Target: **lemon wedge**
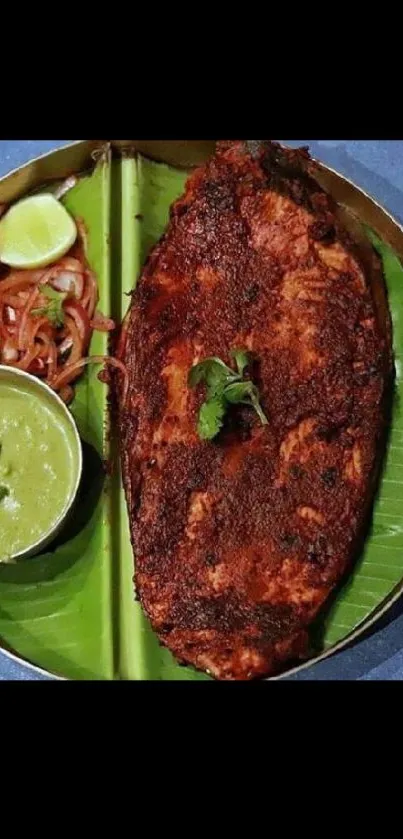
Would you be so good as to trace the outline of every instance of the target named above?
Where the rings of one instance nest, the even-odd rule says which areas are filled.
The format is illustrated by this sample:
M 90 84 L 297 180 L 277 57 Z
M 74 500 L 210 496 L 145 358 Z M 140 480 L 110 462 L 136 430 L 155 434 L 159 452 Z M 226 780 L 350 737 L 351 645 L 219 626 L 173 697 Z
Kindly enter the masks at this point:
M 64 256 L 74 243 L 77 236 L 77 229 L 74 220 L 61 203 L 52 194 L 44 193 L 23 199 L 15 203 L 0 220 L 0 261 L 13 268 L 26 269 L 33 269 L 43 267 L 48 265 Z

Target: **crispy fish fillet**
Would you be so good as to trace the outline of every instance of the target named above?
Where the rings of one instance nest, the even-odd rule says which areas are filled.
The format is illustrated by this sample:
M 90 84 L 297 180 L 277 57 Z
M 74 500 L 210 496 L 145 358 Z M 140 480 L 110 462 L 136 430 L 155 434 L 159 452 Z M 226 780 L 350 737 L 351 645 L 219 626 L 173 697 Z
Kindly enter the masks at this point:
M 219 142 L 215 156 L 189 177 L 184 196 L 173 205 L 168 229 L 146 264 L 121 332 L 120 355 L 129 372 L 129 392 L 119 414 L 123 474 L 136 566 L 135 581 L 140 600 L 159 638 L 180 661 L 206 671 L 219 679 L 247 679 L 279 673 L 288 663 L 307 655 L 308 628 L 351 563 L 364 532 L 379 467 L 393 374 L 390 321 L 380 264 L 356 224 L 338 209 L 317 183 L 315 167 L 306 150 L 287 150 L 272 142 L 238 142 Z M 223 430 L 212 442 L 201 441 L 197 434 L 198 411 L 204 396 L 202 384 L 195 392 L 187 387 L 188 370 L 199 360 L 215 354 L 228 364 L 233 347 L 247 347 L 257 359 L 250 373 L 260 390 L 262 407 L 270 422 L 266 427 L 248 406 L 234 406 Z

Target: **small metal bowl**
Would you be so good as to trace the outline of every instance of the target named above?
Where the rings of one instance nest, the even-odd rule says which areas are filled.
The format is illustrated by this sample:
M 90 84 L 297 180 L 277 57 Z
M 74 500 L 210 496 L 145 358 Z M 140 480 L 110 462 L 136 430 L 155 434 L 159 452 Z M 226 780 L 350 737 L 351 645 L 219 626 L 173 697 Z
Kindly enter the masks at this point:
M 14 562 L 31 557 L 40 553 L 53 541 L 63 528 L 71 512 L 76 499 L 81 480 L 83 467 L 83 457 L 81 441 L 74 418 L 68 408 L 57 394 L 48 385 L 38 378 L 26 372 L 10 366 L 0 364 L 0 384 L 4 382 L 18 389 L 24 389 L 24 382 L 30 386 L 26 389 L 35 394 L 42 400 L 50 404 L 55 413 L 62 417 L 64 423 L 70 426 L 72 432 L 73 452 L 76 474 L 70 494 L 66 499 L 66 503 L 62 513 L 51 528 L 38 540 L 27 548 L 17 553 L 10 555 L 6 562 Z M 0 401 L 0 414 L 1 412 L 1 399 Z

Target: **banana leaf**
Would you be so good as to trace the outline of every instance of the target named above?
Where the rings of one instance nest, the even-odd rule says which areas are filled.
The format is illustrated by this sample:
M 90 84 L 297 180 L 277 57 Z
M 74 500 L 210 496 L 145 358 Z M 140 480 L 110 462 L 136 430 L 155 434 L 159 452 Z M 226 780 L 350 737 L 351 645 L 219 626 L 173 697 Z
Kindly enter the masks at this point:
M 322 629 L 323 648 L 328 649 L 358 627 L 394 590 L 400 583 L 403 577 L 403 461 L 402 366 L 403 334 L 403 269 L 400 261 L 391 248 L 386 244 L 369 228 L 365 227 L 366 233 L 381 258 L 386 282 L 393 327 L 393 343 L 396 377 L 392 409 L 391 424 L 386 455 L 380 483 L 375 501 L 370 529 L 362 553 L 355 566 L 326 615 Z
M 107 389 L 97 378 L 98 369 L 89 367 L 80 380 L 72 407 L 84 444 L 85 465 L 84 484 L 72 527 L 47 554 L 13 566 L 0 567 L 0 635 L 2 643 L 20 656 L 45 669 L 70 679 L 203 680 L 208 676 L 178 665 L 169 652 L 160 646 L 134 595 L 132 578 L 134 565 L 124 494 L 116 461 L 116 441 L 108 434 Z M 92 173 L 83 178 L 63 199 L 69 211 L 83 219 L 88 231 L 88 259 L 98 278 L 100 290 L 100 311 L 120 321 L 126 312 L 131 292 L 149 251 L 166 226 L 172 201 L 183 191 L 186 173 L 141 157 L 111 161 L 106 151 Z M 370 236 L 383 261 L 393 321 L 396 380 L 391 434 L 382 479 L 375 504 L 371 530 L 353 570 L 322 618 L 315 640 L 316 652 L 328 649 L 355 630 L 393 592 L 403 578 L 403 419 L 401 407 L 401 369 L 403 338 L 403 268 L 392 250 L 370 231 Z M 107 351 L 107 337 L 101 333 L 95 334 L 90 351 L 101 354 Z M 111 457 L 116 465 L 108 478 L 102 463 Z
M 111 578 L 112 574 L 110 526 L 110 501 L 103 460 L 107 453 L 107 438 L 104 419 L 106 415 L 106 388 L 97 378 L 97 370 L 93 368 L 87 371 L 78 384 L 72 409 L 83 441 L 84 477 L 75 515 L 69 531 L 60 535 L 57 548 L 25 562 L 0 567 L 0 636 L 5 646 L 39 667 L 71 679 L 111 679 L 114 672 L 114 633 L 111 598 Z M 81 179 L 76 187 L 65 196 L 65 204 L 72 213 L 84 221 L 87 232 L 87 257 L 99 280 L 101 310 L 108 312 L 110 292 L 109 271 L 109 227 L 111 170 L 109 154 L 105 153 L 92 174 Z M 95 353 L 107 352 L 106 333 L 95 333 L 90 350 Z

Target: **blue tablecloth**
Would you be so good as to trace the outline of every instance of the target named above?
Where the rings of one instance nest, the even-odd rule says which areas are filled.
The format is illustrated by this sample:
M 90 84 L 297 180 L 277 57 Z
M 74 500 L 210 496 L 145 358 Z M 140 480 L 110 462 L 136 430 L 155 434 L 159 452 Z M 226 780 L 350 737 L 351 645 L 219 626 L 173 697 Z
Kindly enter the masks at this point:
M 393 141 L 287 140 L 283 142 L 295 145 L 309 145 L 313 155 L 350 178 L 372 195 L 403 222 L 403 140 Z M 324 680 L 403 680 L 403 597 L 382 621 L 362 640 L 349 649 L 291 678 L 299 680 L 315 679 Z M 19 166 L 33 157 L 69 142 L 65 140 L 2 140 L 0 144 L 0 176 Z M 47 678 L 21 665 L 15 663 L 0 652 L 0 680 L 22 680 Z

